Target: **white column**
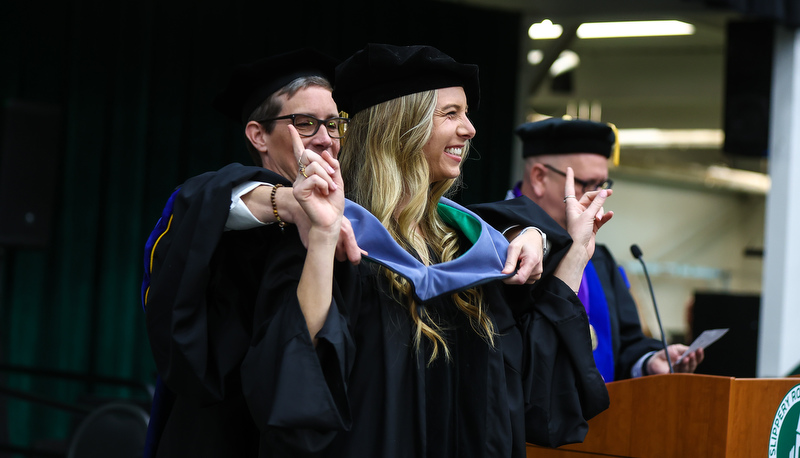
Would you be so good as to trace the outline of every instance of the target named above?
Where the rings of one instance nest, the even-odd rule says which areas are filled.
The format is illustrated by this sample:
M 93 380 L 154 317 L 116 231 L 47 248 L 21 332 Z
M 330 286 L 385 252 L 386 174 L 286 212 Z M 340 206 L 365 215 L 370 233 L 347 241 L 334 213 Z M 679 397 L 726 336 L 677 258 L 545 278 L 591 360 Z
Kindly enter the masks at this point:
M 800 31 L 778 26 L 776 31 L 773 65 L 769 151 L 769 172 L 772 182 L 772 187 L 766 201 L 765 247 L 758 356 L 758 377 L 784 376 L 800 364 L 800 275 Z

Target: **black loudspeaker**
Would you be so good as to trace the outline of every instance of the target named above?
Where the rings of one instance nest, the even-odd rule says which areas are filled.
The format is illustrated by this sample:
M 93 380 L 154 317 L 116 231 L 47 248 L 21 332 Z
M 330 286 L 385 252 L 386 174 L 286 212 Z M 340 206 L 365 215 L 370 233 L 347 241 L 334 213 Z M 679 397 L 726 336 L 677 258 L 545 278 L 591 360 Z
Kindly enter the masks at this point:
M 17 246 L 42 247 L 48 243 L 51 230 L 57 178 L 56 173 L 61 143 L 61 112 L 56 106 L 11 99 L 3 107 L 0 135 L 0 246 Z
M 702 374 L 750 378 L 756 377 L 757 365 L 758 334 L 760 311 L 760 295 L 755 295 L 696 292 L 692 311 L 691 330 L 695 338 L 705 330 L 723 328 L 729 328 L 728 332 L 716 342 L 705 349 L 705 359 L 698 367 L 696 372 Z
M 774 48 L 774 24 L 766 21 L 744 21 L 742 22 L 730 22 L 727 27 L 727 40 L 725 82 L 724 123 L 725 140 L 723 150 L 728 155 L 766 157 L 768 152 L 772 71 Z

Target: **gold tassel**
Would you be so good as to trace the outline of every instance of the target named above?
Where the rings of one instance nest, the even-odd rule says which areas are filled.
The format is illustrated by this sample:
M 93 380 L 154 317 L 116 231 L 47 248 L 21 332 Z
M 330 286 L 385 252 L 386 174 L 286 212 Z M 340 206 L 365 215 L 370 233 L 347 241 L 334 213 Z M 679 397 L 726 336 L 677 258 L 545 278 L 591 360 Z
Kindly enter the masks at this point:
M 613 149 L 612 154 L 612 158 L 614 166 L 618 166 L 620 161 L 620 148 L 619 135 L 617 127 L 612 123 L 607 123 L 611 128 L 615 136 L 615 140 Z
M 339 126 L 341 138 L 340 139 L 340 148 L 345 145 L 344 144 L 346 135 L 347 125 L 343 124 Z M 339 117 L 346 118 L 350 119 L 348 113 L 344 111 L 340 111 L 339 113 Z

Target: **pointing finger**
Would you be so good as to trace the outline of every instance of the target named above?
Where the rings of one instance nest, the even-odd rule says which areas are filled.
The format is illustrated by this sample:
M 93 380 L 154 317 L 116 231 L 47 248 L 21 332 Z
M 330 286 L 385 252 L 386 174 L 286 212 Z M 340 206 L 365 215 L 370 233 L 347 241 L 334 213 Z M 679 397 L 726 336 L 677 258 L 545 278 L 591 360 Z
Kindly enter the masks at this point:
M 564 196 L 570 196 L 575 197 L 574 173 L 573 169 L 571 167 L 567 167 L 566 174 L 565 182 L 565 186 L 564 190 L 565 192 Z
M 293 150 L 295 157 L 299 162 L 304 151 L 305 151 L 305 147 L 295 127 L 291 124 L 289 124 L 288 127 L 290 134 L 292 138 L 292 144 Z

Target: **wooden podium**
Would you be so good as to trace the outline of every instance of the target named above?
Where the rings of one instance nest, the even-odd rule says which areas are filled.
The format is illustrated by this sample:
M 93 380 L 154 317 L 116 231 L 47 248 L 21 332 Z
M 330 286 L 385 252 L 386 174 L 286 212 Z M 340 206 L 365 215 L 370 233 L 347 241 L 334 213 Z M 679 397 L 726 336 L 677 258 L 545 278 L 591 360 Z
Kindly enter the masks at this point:
M 589 431 L 583 443 L 567 445 L 554 449 L 528 445 L 527 457 L 587 458 L 592 457 L 705 457 L 767 457 L 771 427 L 778 407 L 786 394 L 795 386 L 800 384 L 800 378 L 747 379 L 691 374 L 667 374 L 609 383 L 610 407 L 589 422 Z

